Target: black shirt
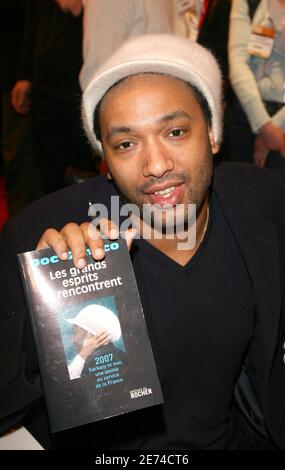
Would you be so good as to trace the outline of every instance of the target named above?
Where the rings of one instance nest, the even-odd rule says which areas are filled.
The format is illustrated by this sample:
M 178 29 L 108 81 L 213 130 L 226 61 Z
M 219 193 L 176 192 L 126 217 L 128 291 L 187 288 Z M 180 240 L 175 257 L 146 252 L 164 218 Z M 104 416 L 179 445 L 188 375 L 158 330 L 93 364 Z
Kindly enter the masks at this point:
M 213 192 L 211 196 L 209 224 L 204 240 L 196 253 L 186 266 L 182 267 L 144 240 L 135 240 L 132 252 L 133 264 L 164 398 L 164 404 L 140 410 L 65 432 L 65 442 L 69 435 L 70 442 L 75 441 L 77 448 L 118 449 L 169 449 L 173 450 L 218 449 L 227 448 L 230 444 L 232 402 L 234 388 L 255 327 L 254 298 L 251 283 L 238 246 L 223 214 L 217 198 Z M 62 448 L 61 435 L 55 435 L 53 441 L 53 447 Z
M 145 240 L 138 241 L 133 261 L 163 392 L 165 403 L 156 417 L 156 429 L 148 427 L 144 442 L 145 448 L 193 449 L 210 448 L 220 448 L 226 445 L 228 439 L 231 404 L 234 386 L 240 372 L 241 365 L 253 332 L 254 324 L 254 301 L 250 280 L 237 245 L 216 198 L 213 193 L 211 200 L 209 227 L 203 242 L 195 255 L 186 266 L 182 267 L 153 247 Z

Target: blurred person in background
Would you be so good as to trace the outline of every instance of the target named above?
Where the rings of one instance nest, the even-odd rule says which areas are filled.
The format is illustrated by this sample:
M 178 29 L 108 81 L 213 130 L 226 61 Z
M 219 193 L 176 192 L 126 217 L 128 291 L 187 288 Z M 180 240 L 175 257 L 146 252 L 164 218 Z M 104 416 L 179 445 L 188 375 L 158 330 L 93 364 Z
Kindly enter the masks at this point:
M 265 166 L 275 171 L 285 179 L 285 108 L 284 104 L 285 54 L 285 0 L 259 1 L 233 0 L 230 24 L 229 53 L 231 83 L 236 94 L 236 98 L 229 109 L 228 125 L 230 152 L 230 160 L 252 162 L 261 167 Z
M 172 0 L 83 0 L 84 11 L 83 22 L 83 54 L 84 62 L 80 74 L 80 82 L 82 90 L 86 88 L 90 80 L 99 66 L 103 62 L 125 41 L 130 37 L 153 33 L 173 33 L 175 29 L 175 15 Z
M 81 96 L 80 88 L 78 82 L 78 76 L 82 63 L 82 9 L 81 0 L 64 1 L 44 0 L 27 0 L 24 30 L 23 51 L 21 59 L 20 79 L 16 84 L 13 91 L 14 98 L 13 103 L 16 110 L 20 113 L 26 113 L 31 112 L 34 147 L 38 166 L 44 186 L 44 190 L 47 194 L 65 185 L 65 173 L 70 165 L 79 171 L 88 171 L 92 168 L 91 151 L 81 129 L 79 104 Z
M 20 69 L 23 29 L 25 18 L 25 8 L 26 0 L 2 0 L 1 5 L 0 28 L 1 69 L 0 76 L 1 116 L 1 150 L 4 167 L 4 172 L 7 194 L 9 215 L 12 215 L 40 196 L 42 192 L 41 182 L 35 161 L 32 145 L 30 117 L 27 113 L 29 109 L 29 84 L 21 80 Z M 21 109 L 17 106 L 11 106 L 20 101 L 22 96 L 24 96 Z M 19 85 L 14 88 L 15 82 Z
M 224 75 L 227 76 L 227 57 L 228 23 L 231 1 L 232 0 L 121 0 L 82 0 L 84 9 L 83 22 L 83 52 L 84 62 L 80 74 L 81 87 L 83 91 L 99 66 L 105 60 L 126 40 L 130 37 L 146 34 L 159 33 L 171 33 L 183 36 L 196 41 L 213 51 L 223 69 Z M 62 2 L 67 3 L 73 0 L 62 0 Z

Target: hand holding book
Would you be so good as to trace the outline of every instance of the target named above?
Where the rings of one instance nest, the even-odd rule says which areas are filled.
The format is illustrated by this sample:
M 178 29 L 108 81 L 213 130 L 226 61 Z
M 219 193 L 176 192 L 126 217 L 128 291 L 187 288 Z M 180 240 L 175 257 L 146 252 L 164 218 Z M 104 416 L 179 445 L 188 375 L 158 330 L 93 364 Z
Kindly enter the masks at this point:
M 105 239 L 105 258 L 101 261 L 95 260 L 87 249 L 87 262 L 85 269 L 75 269 L 71 252 L 65 261 L 61 260 L 51 248 L 19 254 L 18 256 L 30 317 L 52 432 L 70 428 L 162 403 L 163 399 L 131 261 L 125 241 L 120 238 L 114 242 Z M 73 224 L 67 231 L 72 234 L 75 228 L 80 243 L 86 251 L 85 243 L 80 227 Z M 65 240 L 59 232 L 50 230 L 53 234 L 54 240 Z
M 93 333 L 88 332 L 86 335 L 79 353 L 82 358 L 82 359 L 86 360 L 94 351 L 102 346 L 107 345 L 109 342 L 111 338 L 109 332 L 100 332 L 95 335 L 91 334 Z
M 73 257 L 74 264 L 77 268 L 82 269 L 86 266 L 86 245 L 90 248 L 92 256 L 95 260 L 99 260 L 103 259 L 105 255 L 104 248 L 104 243 L 102 235 L 111 240 L 115 240 L 119 238 L 119 229 L 112 221 L 102 218 L 100 222 L 100 230 L 95 227 L 92 223 L 86 222 L 79 225 L 75 223 L 68 223 L 59 231 L 53 228 L 47 229 L 42 235 L 35 249 L 39 250 L 47 248 L 52 248 L 60 259 L 64 261 L 68 258 L 68 251 L 71 250 Z M 133 240 L 136 235 L 136 230 L 132 228 L 124 231 L 124 235 L 129 251 Z

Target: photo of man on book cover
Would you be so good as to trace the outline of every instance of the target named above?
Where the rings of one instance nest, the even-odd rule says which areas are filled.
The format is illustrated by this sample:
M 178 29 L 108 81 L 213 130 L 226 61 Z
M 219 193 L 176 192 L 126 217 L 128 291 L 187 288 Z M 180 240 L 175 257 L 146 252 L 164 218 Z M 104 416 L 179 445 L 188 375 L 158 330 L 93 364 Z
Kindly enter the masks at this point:
M 80 378 L 84 375 L 90 373 L 95 373 L 97 377 L 98 387 L 105 385 L 104 377 L 115 368 L 117 373 L 115 376 L 118 382 L 124 380 L 120 377 L 120 373 L 126 362 L 126 351 L 121 328 L 113 296 L 109 296 L 90 302 L 85 302 L 77 304 L 71 315 L 70 309 L 64 315 L 65 320 L 62 324 L 61 328 L 66 356 L 69 376 L 71 380 Z

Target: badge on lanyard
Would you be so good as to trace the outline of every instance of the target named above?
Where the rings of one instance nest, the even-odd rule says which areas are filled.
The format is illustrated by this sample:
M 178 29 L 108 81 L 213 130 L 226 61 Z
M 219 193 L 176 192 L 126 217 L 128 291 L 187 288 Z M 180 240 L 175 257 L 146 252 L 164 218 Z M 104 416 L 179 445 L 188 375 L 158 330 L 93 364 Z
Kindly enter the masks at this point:
M 178 12 L 181 17 L 185 27 L 185 33 L 188 38 L 196 42 L 198 35 L 198 25 L 197 10 L 197 6 L 198 0 L 177 0 L 177 8 Z
M 268 59 L 272 52 L 275 40 L 276 32 L 272 20 L 268 18 L 270 25 L 264 26 L 262 24 L 258 24 L 253 26 L 248 45 L 247 52 L 252 56 L 260 57 L 264 59 Z
M 194 0 L 177 0 L 177 4 L 178 12 L 179 14 L 183 14 L 188 10 L 193 9 L 196 7 L 196 3 L 198 3 Z

